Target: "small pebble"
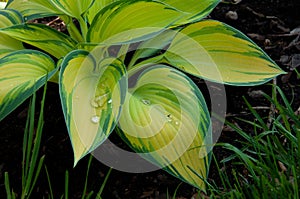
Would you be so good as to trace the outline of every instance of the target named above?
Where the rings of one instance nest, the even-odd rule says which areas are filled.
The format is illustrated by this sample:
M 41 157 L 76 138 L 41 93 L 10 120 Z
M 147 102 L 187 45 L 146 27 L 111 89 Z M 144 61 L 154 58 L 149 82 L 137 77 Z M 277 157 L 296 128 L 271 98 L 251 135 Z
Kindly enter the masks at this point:
M 233 20 L 237 20 L 238 19 L 238 15 L 237 12 L 233 11 L 228 11 L 225 16 L 227 19 Z

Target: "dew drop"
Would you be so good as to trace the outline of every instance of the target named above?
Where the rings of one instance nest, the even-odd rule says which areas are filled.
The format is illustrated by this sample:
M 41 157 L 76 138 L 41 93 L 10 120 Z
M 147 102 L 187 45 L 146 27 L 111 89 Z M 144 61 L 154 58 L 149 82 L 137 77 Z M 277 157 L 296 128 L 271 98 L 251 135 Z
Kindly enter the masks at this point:
M 112 103 L 112 99 L 109 99 L 107 103 L 110 104 Z
M 168 122 L 172 122 L 172 118 L 173 118 L 171 114 L 168 114 L 166 117 Z
M 95 115 L 95 117 L 94 115 L 91 119 L 92 123 L 96 124 L 99 123 L 100 119 L 100 117 Z
M 177 121 L 176 120 L 175 125 L 179 125 L 179 122 Z
M 152 104 L 151 103 L 150 100 L 146 99 L 143 99 L 141 100 L 143 104 L 148 105 Z

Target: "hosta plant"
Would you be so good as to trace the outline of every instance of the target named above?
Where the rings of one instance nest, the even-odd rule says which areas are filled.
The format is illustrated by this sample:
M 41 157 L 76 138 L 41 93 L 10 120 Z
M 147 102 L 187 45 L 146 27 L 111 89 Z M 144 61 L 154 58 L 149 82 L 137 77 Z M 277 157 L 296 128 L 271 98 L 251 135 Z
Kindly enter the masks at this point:
M 212 139 L 212 128 L 210 116 L 206 103 L 200 91 L 186 73 L 213 82 L 238 86 L 263 84 L 283 72 L 259 47 L 243 34 L 235 29 L 219 21 L 204 19 L 220 1 L 218 0 L 118 0 L 9 0 L 5 9 L 0 10 L 0 120 L 5 117 L 47 81 L 58 82 L 63 113 L 74 152 L 74 164 L 104 142 L 117 125 L 119 136 L 134 150 L 148 160 L 184 181 L 198 188 L 203 189 L 208 172 Z M 63 33 L 44 24 L 33 23 L 33 20 L 50 16 L 58 16 L 65 24 L 67 31 Z

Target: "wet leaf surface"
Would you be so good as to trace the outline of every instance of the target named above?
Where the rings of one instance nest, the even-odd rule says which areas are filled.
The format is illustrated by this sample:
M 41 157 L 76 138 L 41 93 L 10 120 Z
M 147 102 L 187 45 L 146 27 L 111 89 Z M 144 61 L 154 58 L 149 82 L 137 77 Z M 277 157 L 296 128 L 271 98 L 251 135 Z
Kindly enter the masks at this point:
M 281 67 L 290 73 L 277 79 L 277 83 L 290 100 L 294 97 L 292 108 L 299 114 L 300 98 L 300 88 L 295 69 L 299 69 L 300 61 L 300 41 L 299 37 L 300 17 L 299 13 L 300 5 L 299 0 L 288 0 L 284 1 L 274 0 L 244 0 L 232 2 L 236 4 L 219 4 L 209 18 L 220 20 L 240 30 L 254 40 Z M 46 154 L 45 163 L 48 169 L 53 186 L 54 194 L 57 199 L 64 191 L 64 173 L 67 169 L 70 174 L 70 198 L 81 198 L 86 173 L 87 157 L 80 161 L 76 167 L 72 169 L 73 161 L 72 150 L 64 120 L 59 98 L 57 85 L 49 84 L 49 87 L 46 100 L 45 123 L 41 154 Z M 166 198 L 167 189 L 171 196 L 181 182 L 165 172 L 161 170 L 148 173 L 132 174 L 113 170 L 103 194 L 103 198 L 118 199 L 155 199 Z M 9 172 L 12 186 L 15 192 L 20 193 L 23 130 L 25 126 L 28 100 L 0 123 L 0 198 L 6 198 L 3 175 L 5 171 Z M 250 129 L 252 128 L 239 122 L 235 117 L 252 120 L 253 119 L 242 98 L 244 95 L 259 113 L 268 116 L 271 104 L 261 96 L 261 92 L 271 94 L 271 86 L 265 85 L 256 87 L 226 87 L 228 108 L 227 113 L 227 119 L 243 129 Z M 98 190 L 109 168 L 93 159 L 89 177 L 88 192 Z M 43 170 L 34 192 L 34 198 L 47 197 L 49 190 L 45 174 Z M 196 192 L 195 188 L 183 183 L 177 191 L 177 198 L 190 199 Z M 219 141 L 226 142 L 241 138 L 233 135 L 230 128 L 225 126 Z M 64 25 L 58 18 L 42 19 L 51 26 L 64 31 Z M 220 183 L 216 166 L 212 164 L 210 170 L 209 181 L 215 180 L 216 184 Z M 229 156 L 228 152 L 215 147 L 214 151 L 219 161 Z M 111 141 L 120 147 L 129 150 L 127 146 L 116 136 L 110 136 Z M 205 87 L 201 81 L 194 79 L 201 90 L 205 93 Z M 234 165 L 225 165 L 222 170 L 229 173 Z M 284 173 L 285 167 L 283 162 L 278 165 Z M 247 171 L 243 168 L 236 168 L 243 173 L 247 176 Z M 237 13 L 232 17 L 228 17 L 228 13 Z M 41 91 L 37 94 L 41 96 Z M 249 130 L 249 134 L 254 133 Z

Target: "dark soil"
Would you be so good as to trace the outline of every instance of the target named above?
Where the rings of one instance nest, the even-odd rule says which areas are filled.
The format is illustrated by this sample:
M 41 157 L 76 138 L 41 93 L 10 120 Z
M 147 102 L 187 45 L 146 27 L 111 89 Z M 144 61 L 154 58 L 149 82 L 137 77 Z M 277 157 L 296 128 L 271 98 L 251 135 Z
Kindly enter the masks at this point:
M 219 4 L 209 17 L 226 23 L 238 29 L 249 36 L 277 62 L 277 64 L 289 73 L 278 78 L 277 83 L 283 90 L 290 100 L 293 100 L 292 106 L 296 111 L 300 105 L 300 94 L 299 81 L 294 70 L 300 65 L 300 1 L 296 0 L 243 0 L 237 4 Z M 64 192 L 64 182 L 65 170 L 69 171 L 70 177 L 69 188 L 70 198 L 80 198 L 86 176 L 88 157 L 81 160 L 77 166 L 73 169 L 73 156 L 71 146 L 60 105 L 57 85 L 48 84 L 45 112 L 45 123 L 42 142 L 41 155 L 45 155 L 45 164 L 49 172 L 55 197 L 59 198 Z M 134 174 L 113 170 L 104 190 L 103 198 L 118 199 L 154 199 L 166 198 L 167 191 L 172 194 L 181 182 L 167 173 L 161 170 L 148 173 Z M 15 193 L 20 193 L 21 181 L 22 142 L 27 112 L 28 100 L 6 118 L 0 122 L 0 198 L 6 198 L 4 183 L 4 172 L 9 172 L 11 184 Z M 271 94 L 271 85 L 252 87 L 238 87 L 226 86 L 228 107 L 227 112 L 227 119 L 238 124 L 245 129 L 252 129 L 238 122 L 234 117 L 239 117 L 254 120 L 242 99 L 243 95 L 262 115 L 268 116 L 270 104 L 261 96 L 260 91 Z M 88 185 L 88 193 L 93 190 L 97 192 L 109 168 L 93 159 L 90 171 Z M 49 191 L 45 173 L 43 168 L 32 198 L 47 198 Z M 177 193 L 178 198 L 190 198 L 197 191 L 189 185 L 182 183 Z M 225 126 L 219 141 L 230 142 L 238 138 Z M 209 180 L 218 182 L 218 171 L 213 163 L 210 170 Z M 215 147 L 214 152 L 218 160 L 228 157 L 228 153 Z M 117 144 L 122 141 L 112 136 L 112 140 Z M 230 169 L 232 165 L 227 165 L 226 169 Z M 41 91 L 37 94 L 40 98 Z

